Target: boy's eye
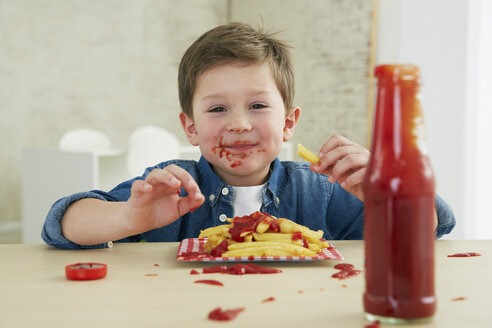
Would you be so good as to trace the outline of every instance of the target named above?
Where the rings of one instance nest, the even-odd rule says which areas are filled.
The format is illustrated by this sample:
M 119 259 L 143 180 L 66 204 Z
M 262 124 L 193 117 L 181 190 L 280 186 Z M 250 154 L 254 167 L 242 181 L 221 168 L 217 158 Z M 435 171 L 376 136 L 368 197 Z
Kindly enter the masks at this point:
M 210 108 L 209 112 L 224 112 L 225 110 L 225 108 L 221 107 L 215 107 L 211 109 Z
M 261 104 L 255 104 L 250 107 L 252 109 L 261 109 L 266 107 L 265 105 Z

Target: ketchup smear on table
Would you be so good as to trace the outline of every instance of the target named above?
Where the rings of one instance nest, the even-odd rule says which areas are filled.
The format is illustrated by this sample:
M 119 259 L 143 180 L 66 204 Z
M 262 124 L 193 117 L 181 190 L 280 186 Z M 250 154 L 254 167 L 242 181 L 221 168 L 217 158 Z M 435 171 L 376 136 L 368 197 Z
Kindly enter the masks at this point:
M 335 265 L 334 269 L 337 269 L 342 270 L 338 272 L 333 274 L 332 277 L 341 280 L 356 276 L 360 274 L 362 270 L 356 270 L 354 269 L 354 265 L 346 263 L 342 263 Z
M 199 272 L 193 269 L 190 271 L 191 276 L 192 275 L 196 275 L 200 273 Z
M 249 274 L 266 274 L 281 273 L 282 271 L 278 269 L 260 266 L 252 263 L 236 263 L 232 266 L 222 265 L 218 265 L 206 268 L 203 268 L 203 273 L 218 273 L 238 275 Z
M 468 257 L 481 256 L 481 254 L 473 252 L 469 252 L 465 253 L 458 253 L 446 256 L 449 257 Z
M 225 321 L 229 321 L 233 319 L 241 312 L 245 310 L 245 308 L 241 308 L 228 310 L 223 311 L 220 307 L 213 310 L 209 313 L 208 318 L 212 320 Z
M 274 297 L 270 297 L 265 299 L 261 302 L 264 303 L 271 302 L 275 300 L 275 298 Z
M 380 325 L 379 321 L 376 321 L 372 323 L 365 326 L 365 328 L 379 328 L 380 326 Z
M 457 297 L 450 300 L 455 301 L 463 301 L 468 299 L 465 297 Z
M 197 280 L 193 282 L 196 283 L 201 283 L 206 284 L 219 286 L 223 286 L 223 283 L 219 281 L 215 280 Z

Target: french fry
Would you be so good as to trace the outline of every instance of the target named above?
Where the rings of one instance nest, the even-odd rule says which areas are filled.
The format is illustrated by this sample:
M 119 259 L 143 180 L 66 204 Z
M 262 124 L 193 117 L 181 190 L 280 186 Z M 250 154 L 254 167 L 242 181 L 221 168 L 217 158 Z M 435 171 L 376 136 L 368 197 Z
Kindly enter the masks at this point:
M 256 241 L 263 241 L 282 240 L 292 240 L 292 234 L 286 233 L 287 234 L 280 233 L 282 234 L 276 233 L 252 233 L 252 235 Z
M 297 153 L 306 160 L 312 163 L 312 164 L 316 164 L 319 162 L 320 158 L 303 146 L 304 145 L 298 144 L 298 146 Z
M 271 215 L 264 213 L 256 212 L 249 216 L 237 218 L 238 227 L 246 227 L 237 229 L 234 225 L 235 219 L 227 218 L 227 221 L 233 223 L 205 229 L 201 232 L 199 238 L 209 238 L 203 248 L 210 254 L 215 247 L 227 240 L 227 250 L 222 245 L 220 249 L 224 253 L 215 256 L 230 257 L 269 256 L 301 256 L 310 257 L 314 256 L 324 248 L 329 247 L 329 243 L 321 239 L 323 235 L 323 230 L 314 231 L 306 227 L 285 218 L 277 218 Z M 230 234 L 233 233 L 235 237 Z
M 259 254 L 255 256 L 283 256 L 287 255 L 302 256 L 307 256 L 311 257 L 316 255 L 316 253 L 309 249 L 304 247 L 292 244 L 284 243 L 280 243 L 261 244 L 264 243 L 269 243 L 267 242 L 247 243 L 253 246 L 249 247 L 241 247 L 229 250 L 222 255 L 226 257 L 249 256 L 252 254 Z M 243 243 L 237 243 L 233 245 L 240 245 Z M 230 249 L 232 245 L 228 247 Z
M 209 229 L 201 230 L 199 237 L 200 238 L 206 238 L 212 235 L 219 235 L 217 234 L 228 235 L 226 236 L 230 237 L 230 235 L 228 231 L 232 226 L 232 224 L 227 224 L 229 225 L 223 225 L 207 228 Z

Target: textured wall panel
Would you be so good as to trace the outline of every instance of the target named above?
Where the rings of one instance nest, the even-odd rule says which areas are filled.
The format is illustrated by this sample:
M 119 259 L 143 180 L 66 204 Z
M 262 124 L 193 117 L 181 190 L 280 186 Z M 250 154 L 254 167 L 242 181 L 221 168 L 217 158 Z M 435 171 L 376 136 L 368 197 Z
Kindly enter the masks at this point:
M 177 68 L 182 55 L 191 42 L 208 29 L 227 21 L 227 0 L 182 0 L 178 1 L 128 0 L 121 1 L 101 0 L 0 0 L 0 182 L 0 220 L 20 219 L 21 171 L 22 150 L 28 148 L 55 148 L 60 137 L 68 129 L 83 127 L 95 128 L 104 131 L 118 148 L 126 145 L 129 133 L 139 126 L 146 124 L 159 125 L 177 134 L 186 141 L 178 120 L 179 106 L 177 87 Z

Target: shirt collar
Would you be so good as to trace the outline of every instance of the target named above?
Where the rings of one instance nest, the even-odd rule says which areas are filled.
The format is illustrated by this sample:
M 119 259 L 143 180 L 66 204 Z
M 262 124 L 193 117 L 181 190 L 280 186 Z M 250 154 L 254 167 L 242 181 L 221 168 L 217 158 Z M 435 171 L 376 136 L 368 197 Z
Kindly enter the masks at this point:
M 219 197 L 232 197 L 233 191 L 232 187 L 224 182 L 213 170 L 210 164 L 203 156 L 201 156 L 198 163 L 198 167 L 200 172 L 200 177 L 201 181 L 199 183 L 202 187 L 202 193 L 211 206 L 214 206 Z M 271 202 L 273 202 L 278 208 L 280 187 L 285 177 L 285 171 L 281 162 L 277 157 L 271 164 L 271 173 L 269 179 L 263 192 L 263 200 L 265 205 Z M 227 187 L 230 191 L 228 195 L 223 195 L 222 190 Z

